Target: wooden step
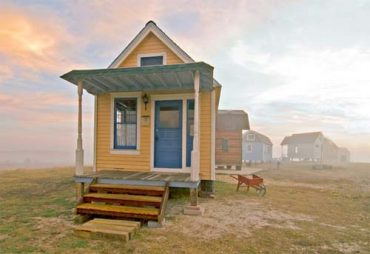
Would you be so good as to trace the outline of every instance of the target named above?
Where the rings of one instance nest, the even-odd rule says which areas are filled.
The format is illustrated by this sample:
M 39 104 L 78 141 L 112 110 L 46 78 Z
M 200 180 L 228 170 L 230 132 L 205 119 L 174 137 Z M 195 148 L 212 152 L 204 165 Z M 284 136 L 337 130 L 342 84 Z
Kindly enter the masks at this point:
M 99 215 L 110 216 L 118 218 L 133 218 L 149 220 L 157 220 L 159 215 L 159 209 L 150 207 L 136 207 L 128 206 L 110 205 L 95 203 L 85 203 L 78 205 L 76 210 L 77 214 L 84 214 Z
M 133 195 L 125 194 L 120 194 L 98 193 L 88 193 L 83 196 L 83 201 L 86 202 L 100 202 L 111 203 L 130 206 L 153 206 L 159 208 L 161 204 L 163 198 L 156 196 Z
M 104 237 L 115 238 L 120 239 L 126 241 L 132 239 L 134 233 L 138 230 L 140 226 L 140 222 L 129 221 L 121 220 L 99 219 L 94 219 L 87 222 L 82 225 L 75 227 L 75 233 L 80 236 L 86 237 L 92 237 L 94 238 L 99 237 Z
M 91 184 L 89 188 L 90 192 L 100 192 L 111 193 L 124 194 L 143 195 L 158 196 L 162 196 L 165 190 L 165 186 L 154 186 L 132 185 L 128 185 L 108 184 Z

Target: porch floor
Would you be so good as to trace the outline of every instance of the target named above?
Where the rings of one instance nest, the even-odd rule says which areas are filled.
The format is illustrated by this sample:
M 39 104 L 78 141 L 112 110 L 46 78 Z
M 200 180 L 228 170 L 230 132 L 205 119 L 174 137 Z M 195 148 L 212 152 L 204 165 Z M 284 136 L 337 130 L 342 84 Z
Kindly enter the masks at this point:
M 108 184 L 115 184 L 136 185 L 159 186 L 165 186 L 168 181 L 169 187 L 182 188 L 197 188 L 200 181 L 191 181 L 190 173 L 182 173 L 176 172 L 172 173 L 156 172 L 141 172 L 133 171 L 111 170 L 98 170 L 97 172 L 92 174 L 76 175 L 74 180 L 78 183 L 91 183 L 95 179 L 97 179 L 97 183 Z

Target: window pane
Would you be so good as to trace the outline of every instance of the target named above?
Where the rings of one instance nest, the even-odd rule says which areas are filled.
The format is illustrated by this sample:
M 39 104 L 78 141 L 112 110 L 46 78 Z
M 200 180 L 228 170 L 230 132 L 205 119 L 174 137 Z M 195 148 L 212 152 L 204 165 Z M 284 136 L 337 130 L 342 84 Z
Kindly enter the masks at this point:
M 159 127 L 162 128 L 179 128 L 180 121 L 180 113 L 178 107 L 174 107 L 168 106 L 166 107 L 162 107 L 160 108 L 159 117 Z
M 152 57 L 141 57 L 140 60 L 140 65 L 143 66 L 150 66 L 159 65 L 163 65 L 163 56 L 154 56 Z
M 115 111 L 114 144 L 114 148 L 132 149 L 136 149 L 137 125 L 137 98 L 120 98 L 115 100 Z
M 222 140 L 222 145 L 221 143 L 222 147 L 222 151 L 224 152 L 228 152 L 228 140 L 224 138 Z
M 188 135 L 192 137 L 194 136 L 194 100 L 188 100 L 187 118 L 187 127 Z

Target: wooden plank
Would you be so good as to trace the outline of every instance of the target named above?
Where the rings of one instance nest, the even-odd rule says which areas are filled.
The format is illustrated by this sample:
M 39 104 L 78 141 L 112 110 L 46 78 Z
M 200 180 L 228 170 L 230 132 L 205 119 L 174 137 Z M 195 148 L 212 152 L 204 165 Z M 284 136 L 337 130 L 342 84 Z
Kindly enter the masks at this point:
M 161 186 L 156 186 L 132 185 L 122 185 L 104 184 L 94 184 L 89 187 L 98 188 L 106 188 L 123 189 L 130 189 L 147 190 L 164 191 L 165 188 Z
M 129 226 L 136 227 L 134 228 L 139 229 L 141 225 L 142 224 L 138 221 L 121 220 L 117 219 L 106 219 L 96 218 L 91 221 L 94 223 L 98 223 L 111 224 L 116 225 Z
M 82 237 L 96 238 L 100 238 L 104 237 L 108 238 L 112 238 L 126 241 L 126 242 L 130 239 L 130 235 L 129 232 L 122 232 L 111 230 L 105 228 L 101 228 L 99 229 L 91 227 L 85 226 L 76 226 L 74 230 L 75 234 Z
M 89 194 L 85 194 L 84 197 L 102 198 L 111 199 L 116 199 L 121 200 L 119 199 L 126 200 L 144 201 L 151 202 L 161 202 L 161 197 L 153 196 L 134 195 L 122 194 L 116 194 L 98 193 L 87 193 Z
M 159 213 L 159 209 L 155 208 L 145 207 L 133 207 L 125 206 L 107 205 L 95 203 L 93 204 L 89 203 L 85 203 L 77 206 L 77 213 L 80 214 L 104 215 L 120 218 L 129 218 L 148 219 L 157 220 Z
M 160 208 L 160 212 L 158 218 L 158 222 L 161 223 L 165 215 L 165 210 L 167 205 L 167 201 L 169 196 L 169 185 L 170 184 L 166 183 L 166 189 L 162 198 L 161 206 Z
M 85 202 L 95 202 L 116 203 L 121 205 L 136 206 L 154 206 L 159 208 L 161 203 L 161 197 L 155 196 L 132 195 L 124 194 L 118 194 L 98 193 L 90 193 L 84 195 L 83 200 Z
M 110 231 L 110 232 L 118 234 L 123 233 L 128 233 L 129 237 L 130 240 L 137 229 L 133 226 L 127 226 L 117 225 L 102 223 L 98 223 L 91 221 L 90 221 L 81 226 L 81 230 L 84 230 L 88 231 L 92 230 L 100 232 L 105 231 Z

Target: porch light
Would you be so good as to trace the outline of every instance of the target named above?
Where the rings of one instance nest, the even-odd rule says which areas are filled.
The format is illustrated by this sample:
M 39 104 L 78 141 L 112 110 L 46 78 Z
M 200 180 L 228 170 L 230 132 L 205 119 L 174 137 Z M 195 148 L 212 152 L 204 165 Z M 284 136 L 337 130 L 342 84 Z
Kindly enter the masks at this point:
M 149 98 L 147 94 L 145 93 L 142 98 L 143 101 L 145 105 L 145 111 L 147 109 L 147 105 L 149 101 Z

